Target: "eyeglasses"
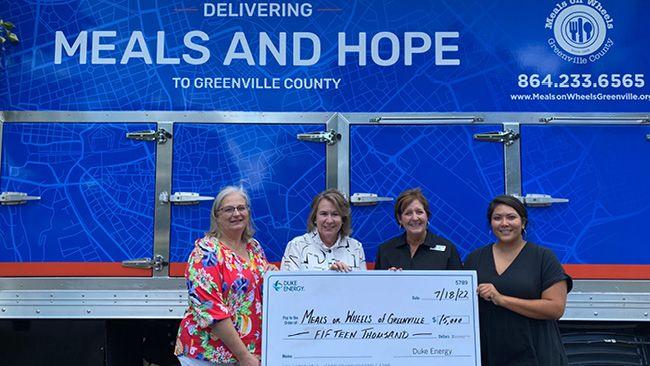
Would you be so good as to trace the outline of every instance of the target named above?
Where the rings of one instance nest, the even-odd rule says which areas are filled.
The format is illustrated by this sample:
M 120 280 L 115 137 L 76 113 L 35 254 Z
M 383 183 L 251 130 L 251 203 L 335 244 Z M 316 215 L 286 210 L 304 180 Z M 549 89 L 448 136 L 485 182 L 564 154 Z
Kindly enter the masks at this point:
M 229 215 L 233 215 L 236 209 L 239 213 L 245 213 L 248 211 L 248 207 L 245 205 L 240 205 L 238 206 L 226 206 L 219 209 L 217 210 Z

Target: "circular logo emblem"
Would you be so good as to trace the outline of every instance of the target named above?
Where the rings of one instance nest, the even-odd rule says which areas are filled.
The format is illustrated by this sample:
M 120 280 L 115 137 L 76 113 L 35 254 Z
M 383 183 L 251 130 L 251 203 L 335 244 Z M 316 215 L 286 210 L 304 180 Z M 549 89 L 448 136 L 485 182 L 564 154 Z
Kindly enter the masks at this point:
M 594 8 L 584 5 L 572 5 L 562 10 L 558 15 L 553 26 L 554 37 L 560 47 L 569 53 L 578 56 L 583 56 L 591 54 L 598 50 L 603 44 L 606 38 L 606 24 L 601 14 Z
M 282 283 L 278 280 L 276 280 L 273 285 L 273 287 L 276 291 L 280 291 L 283 287 Z

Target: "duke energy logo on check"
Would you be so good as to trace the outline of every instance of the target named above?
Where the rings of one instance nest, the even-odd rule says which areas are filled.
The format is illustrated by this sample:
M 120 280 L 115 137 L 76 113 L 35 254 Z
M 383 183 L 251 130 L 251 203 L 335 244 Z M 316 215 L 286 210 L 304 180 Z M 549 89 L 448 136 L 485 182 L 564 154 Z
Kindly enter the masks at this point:
M 305 286 L 299 285 L 297 280 L 292 280 L 290 281 L 286 280 L 282 281 L 280 280 L 276 280 L 272 285 L 275 291 L 278 292 L 282 291 L 283 292 L 300 292 L 304 291 L 304 287 Z
M 545 21 L 545 27 L 552 32 L 552 36 L 547 41 L 553 52 L 566 61 L 577 64 L 584 64 L 597 61 L 607 53 L 614 43 L 607 35 L 608 31 L 614 28 L 614 20 L 602 3 L 595 0 L 571 0 L 557 3 Z

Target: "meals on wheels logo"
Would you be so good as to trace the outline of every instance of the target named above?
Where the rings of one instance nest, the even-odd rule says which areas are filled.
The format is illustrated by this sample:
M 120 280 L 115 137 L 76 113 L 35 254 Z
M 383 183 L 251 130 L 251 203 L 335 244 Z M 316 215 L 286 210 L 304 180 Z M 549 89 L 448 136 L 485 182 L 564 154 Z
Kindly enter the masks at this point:
M 614 28 L 614 19 L 600 1 L 592 0 L 571 0 L 557 3 L 545 20 L 545 27 L 552 32 L 552 36 L 548 40 L 549 45 L 557 55 L 566 61 L 578 64 L 584 64 L 597 61 L 605 55 L 614 44 L 613 40 L 608 37 L 608 32 Z
M 304 291 L 304 286 L 300 285 L 299 285 L 297 280 L 286 280 L 282 281 L 280 280 L 276 280 L 273 284 L 272 286 L 276 292 L 300 292 Z

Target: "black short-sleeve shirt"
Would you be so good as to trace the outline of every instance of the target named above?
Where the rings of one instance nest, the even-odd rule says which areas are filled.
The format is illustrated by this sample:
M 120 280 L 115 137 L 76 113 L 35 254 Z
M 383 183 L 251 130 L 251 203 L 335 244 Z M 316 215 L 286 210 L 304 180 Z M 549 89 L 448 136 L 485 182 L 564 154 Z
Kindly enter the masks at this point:
M 482 366 L 561 366 L 569 364 L 562 344 L 557 322 L 553 320 L 540 320 L 529 318 L 479 298 L 479 308 Z M 478 283 L 492 283 L 501 294 L 524 299 L 540 299 L 542 292 L 559 281 L 566 281 L 569 292 L 572 287 L 572 280 L 564 271 L 556 256 L 551 250 L 528 242 L 507 269 L 501 275 L 497 274 L 491 245 L 480 248 L 468 255 L 465 262 L 465 269 L 477 270 Z
M 395 237 L 380 245 L 378 249 L 375 264 L 375 269 L 382 270 L 388 269 L 392 267 L 400 268 L 404 270 L 457 270 L 462 269 L 460 257 L 454 244 L 450 241 L 434 234 L 427 230 L 427 234 L 424 243 L 418 247 L 413 257 L 411 259 L 410 249 L 406 239 L 406 233 L 399 236 Z

